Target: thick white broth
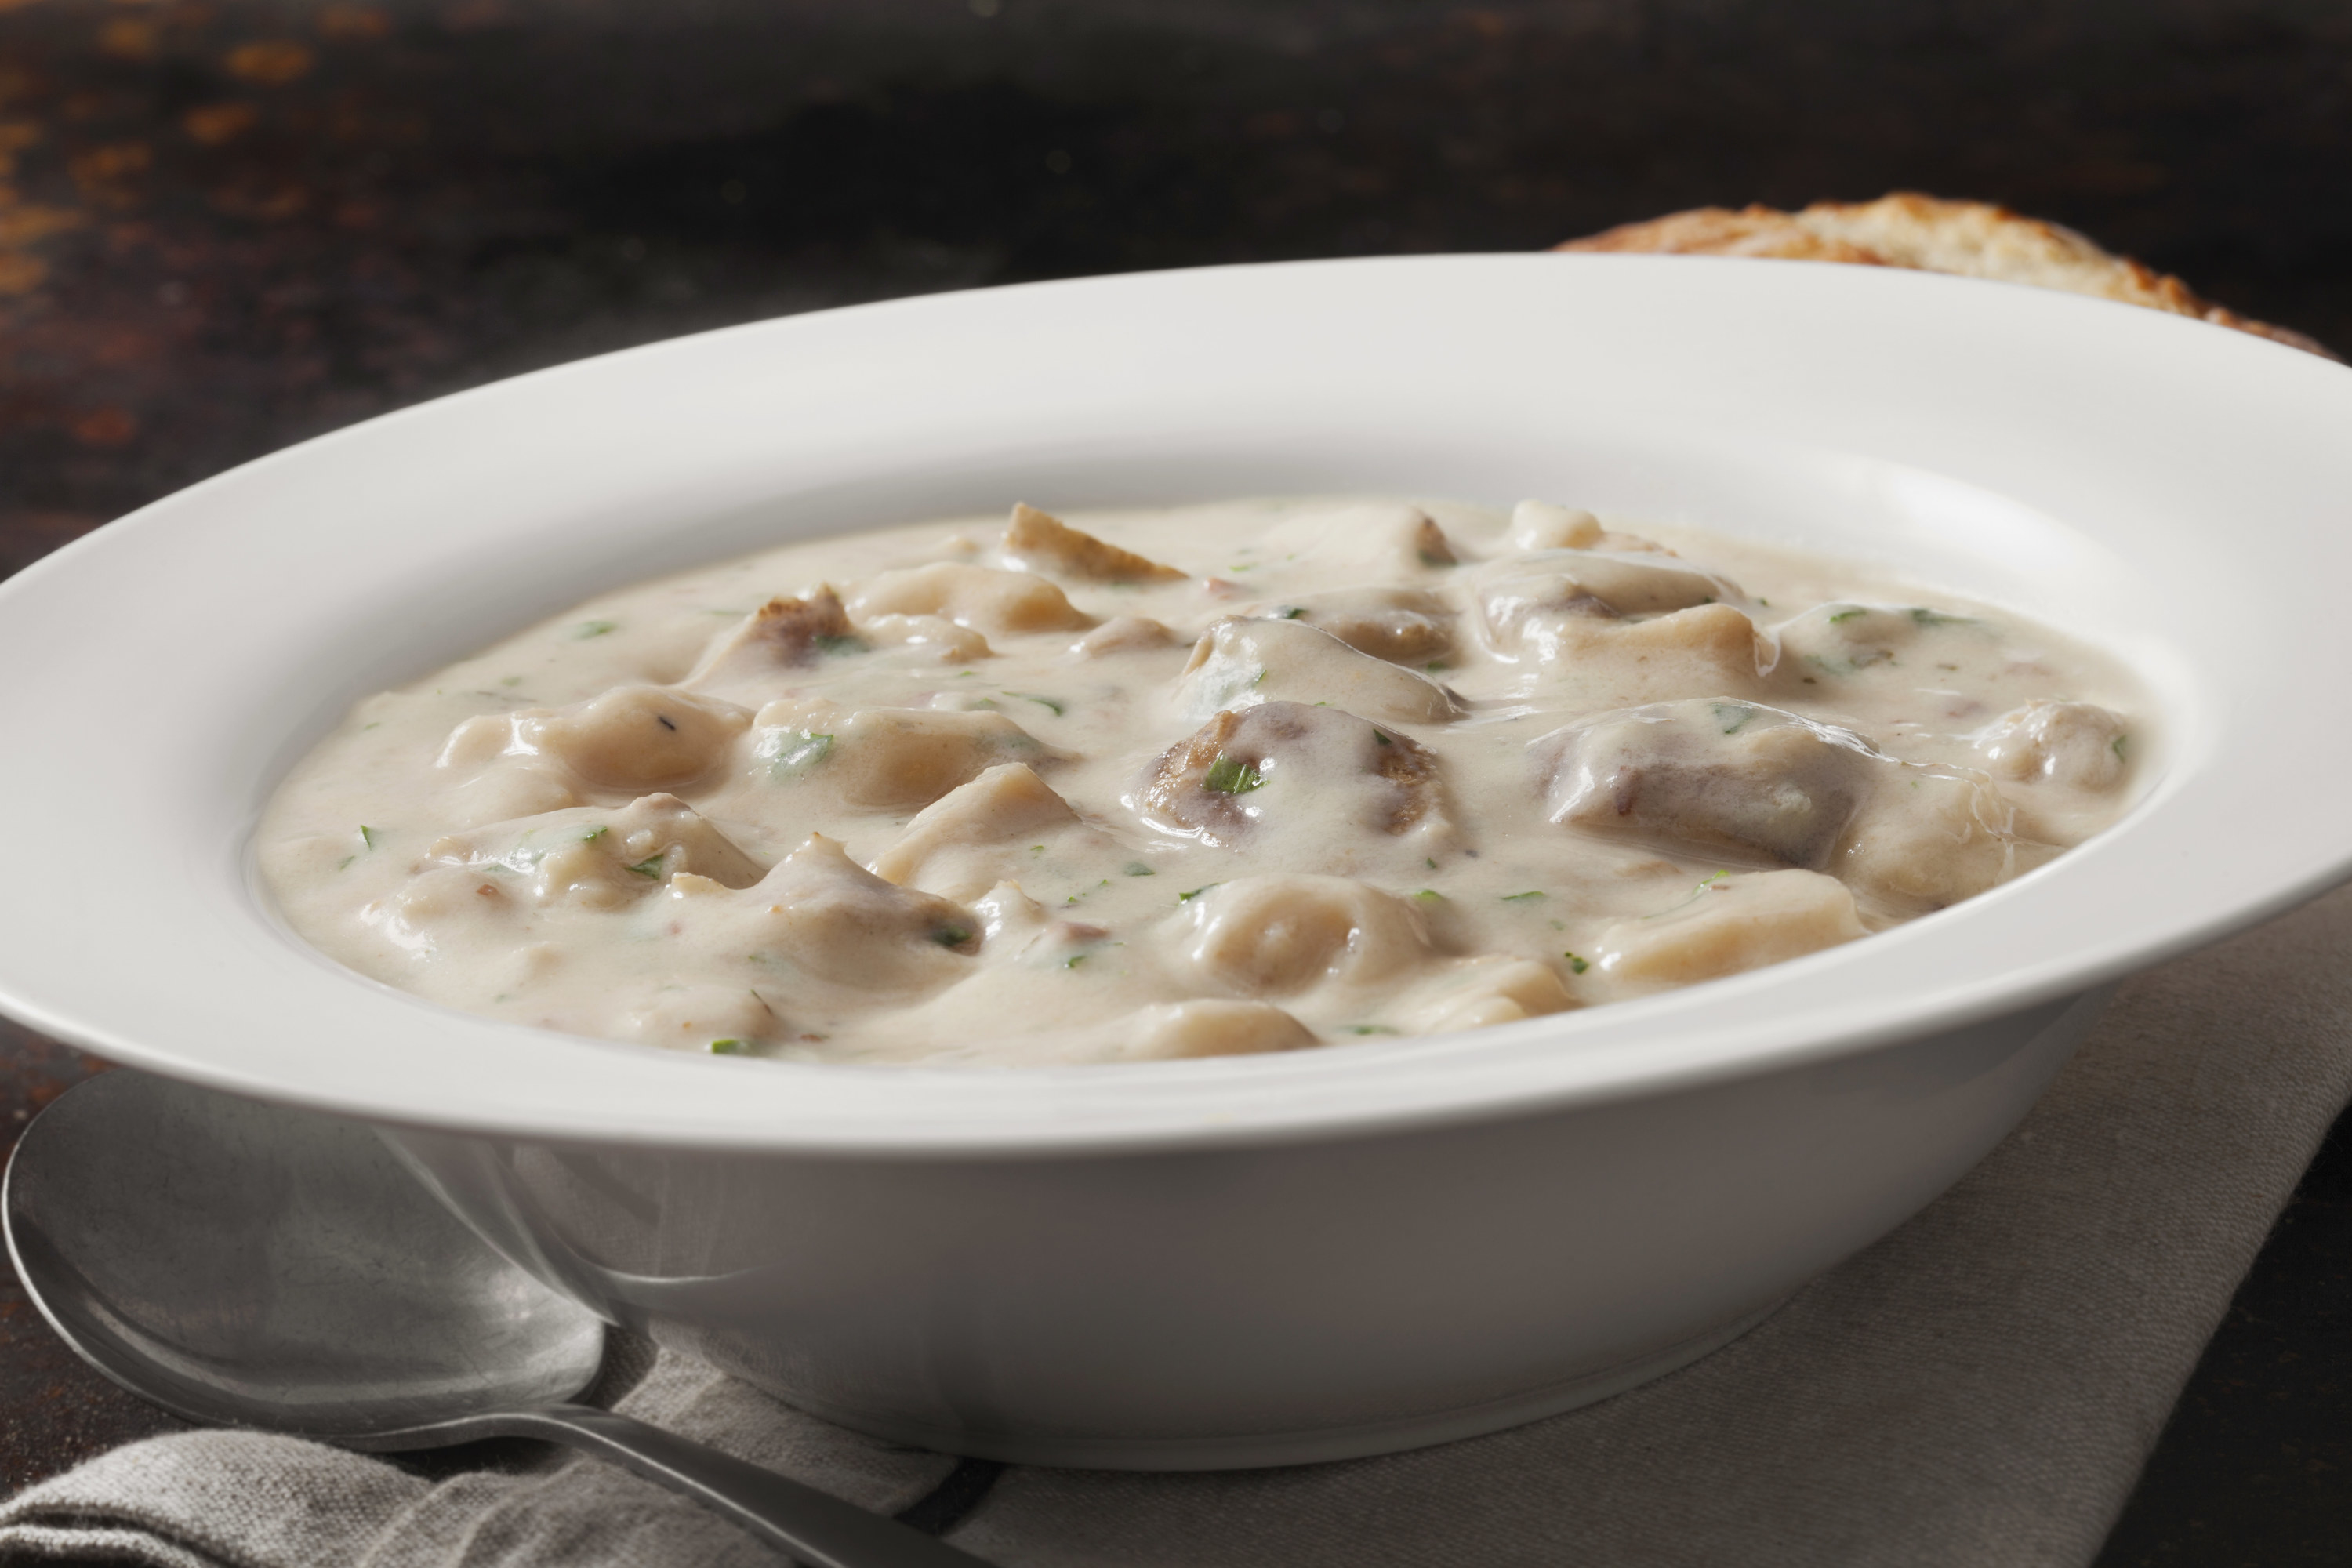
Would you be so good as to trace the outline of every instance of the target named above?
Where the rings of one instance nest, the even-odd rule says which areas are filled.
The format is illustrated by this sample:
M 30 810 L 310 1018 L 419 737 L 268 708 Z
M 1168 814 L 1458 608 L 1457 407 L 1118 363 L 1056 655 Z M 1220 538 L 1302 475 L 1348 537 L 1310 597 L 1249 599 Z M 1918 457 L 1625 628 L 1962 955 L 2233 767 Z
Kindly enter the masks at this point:
M 1281 1049 L 1495 1024 L 1706 980 L 1855 939 L 2017 877 L 2110 823 L 2125 805 L 2152 716 L 2141 688 L 2113 660 L 2018 616 L 1821 557 L 1526 502 L 1507 515 L 1454 502 L 1261 500 L 1150 512 L 954 521 L 790 546 L 602 596 L 409 687 L 367 699 L 298 766 L 268 806 L 257 842 L 264 875 L 296 931 L 342 963 L 446 1005 L 517 1022 L 693 1051 L 840 1061 L 1002 1064 L 1123 1060 Z

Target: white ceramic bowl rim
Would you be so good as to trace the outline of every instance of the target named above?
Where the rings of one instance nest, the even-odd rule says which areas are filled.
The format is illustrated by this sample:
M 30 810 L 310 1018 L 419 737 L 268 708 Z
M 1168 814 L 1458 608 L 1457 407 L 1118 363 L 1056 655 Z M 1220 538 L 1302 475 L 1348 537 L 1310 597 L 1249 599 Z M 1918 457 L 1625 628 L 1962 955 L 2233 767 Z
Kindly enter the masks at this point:
M 2308 693 L 2352 666 L 2342 585 L 2352 574 L 2352 371 L 2265 342 L 2158 313 L 2028 289 L 1889 270 L 1690 258 L 1514 256 L 1306 263 L 1120 277 L 925 298 L 759 323 L 580 363 L 425 405 L 278 453 L 142 509 L 0 584 L 0 733 L 11 738 L 0 807 L 19 839 L 0 903 L 0 1009 L 109 1058 L 229 1089 L 396 1122 L 553 1139 L 929 1155 L 1131 1149 L 1345 1134 L 1641 1094 L 1916 1037 L 2078 992 L 2250 924 L 2352 874 L 2352 728 L 2316 710 Z M 869 1069 L 683 1057 L 454 1015 L 334 967 L 286 934 L 249 880 L 254 815 L 285 769 L 348 704 L 605 587 L 796 535 L 1034 500 L 1058 507 L 1339 489 L 1560 500 L 1867 552 L 2074 624 L 2138 662 L 2169 710 L 2156 784 L 2123 825 L 2019 883 L 1852 947 L 1670 995 L 1453 1037 L 1375 1041 L 1270 1058 L 1018 1071 Z

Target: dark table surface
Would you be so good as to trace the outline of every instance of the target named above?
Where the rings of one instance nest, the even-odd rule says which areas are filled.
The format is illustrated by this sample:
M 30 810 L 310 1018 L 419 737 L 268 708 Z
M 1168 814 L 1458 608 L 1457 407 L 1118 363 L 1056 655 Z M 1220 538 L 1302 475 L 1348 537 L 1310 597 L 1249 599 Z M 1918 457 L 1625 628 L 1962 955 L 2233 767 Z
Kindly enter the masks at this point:
M 688 331 L 889 295 L 1109 270 L 1328 255 L 1528 247 L 1686 205 L 1866 198 L 1895 187 L 2000 200 L 2138 255 L 2233 307 L 2352 347 L 2352 9 L 2287 0 L 1566 0 L 1469 7 L 1415 0 L 414 0 L 373 5 L 263 0 L 0 0 L 0 574 L 151 499 L 292 441 L 483 380 Z M 2352 1135 L 2339 1126 L 2239 1294 L 2101 1560 L 2104 1565 L 2342 1563 L 2352 1546 Z M 10 1284 L 0 1289 L 0 1482 L 13 1489 L 170 1422 L 80 1368 Z M 68 1050 L 0 1023 L 0 1138 L 90 1068 Z

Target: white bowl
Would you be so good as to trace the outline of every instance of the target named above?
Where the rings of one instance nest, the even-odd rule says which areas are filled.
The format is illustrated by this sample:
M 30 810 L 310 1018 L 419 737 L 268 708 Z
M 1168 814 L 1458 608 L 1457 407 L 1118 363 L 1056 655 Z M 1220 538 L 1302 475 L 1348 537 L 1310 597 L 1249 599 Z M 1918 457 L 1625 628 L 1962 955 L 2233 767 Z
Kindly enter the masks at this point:
M 231 472 L 104 529 L 0 586 L 0 818 L 15 827 L 0 902 L 0 1007 L 118 1061 L 383 1124 L 453 1203 L 509 1253 L 613 1316 L 690 1342 L 788 1398 L 856 1426 L 961 1452 L 1089 1465 L 1223 1466 L 1336 1457 L 1467 1434 L 1591 1399 L 1696 1356 L 1933 1197 L 2012 1126 L 2087 1026 L 2103 985 L 2305 899 L 2352 870 L 2352 729 L 2315 700 L 2350 670 L 2352 371 L 2264 342 L 2148 310 L 1889 269 L 1681 258 L 1496 257 L 1301 264 L 1089 280 L 898 301 L 718 332 L 535 374 L 382 418 Z M 2119 826 L 2015 884 L 1867 942 L 1675 994 L 1481 1031 L 1248 1058 L 1010 1072 L 874 1069 L 701 1058 L 553 1035 L 442 1010 L 329 964 L 286 932 L 250 878 L 247 837 L 272 785 L 346 705 L 604 587 L 786 539 L 1032 500 L 1055 509 L 1334 489 L 1563 501 L 1849 552 L 2068 626 L 2132 662 L 2165 710 L 2147 793 Z

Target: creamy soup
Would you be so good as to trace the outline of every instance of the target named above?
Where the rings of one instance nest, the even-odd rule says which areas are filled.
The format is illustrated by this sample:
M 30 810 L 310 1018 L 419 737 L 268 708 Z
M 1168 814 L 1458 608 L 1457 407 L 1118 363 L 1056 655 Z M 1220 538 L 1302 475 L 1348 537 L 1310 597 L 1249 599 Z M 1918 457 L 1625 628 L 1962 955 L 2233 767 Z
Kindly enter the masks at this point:
M 2115 662 L 2017 616 L 1835 561 L 1680 531 L 1624 531 L 1571 509 L 1528 501 L 1507 515 L 1439 501 L 1262 500 L 1059 520 L 1038 510 L 803 543 L 604 595 L 411 686 L 367 699 L 294 771 L 268 808 L 257 842 L 265 877 L 296 931 L 351 968 L 451 1006 L 528 1025 L 692 1051 L 864 1063 L 1091 1063 L 1267 1051 L 1495 1025 L 1705 981 L 1856 940 L 2019 877 L 2109 823 L 2122 807 L 2149 718 L 2142 691 Z

